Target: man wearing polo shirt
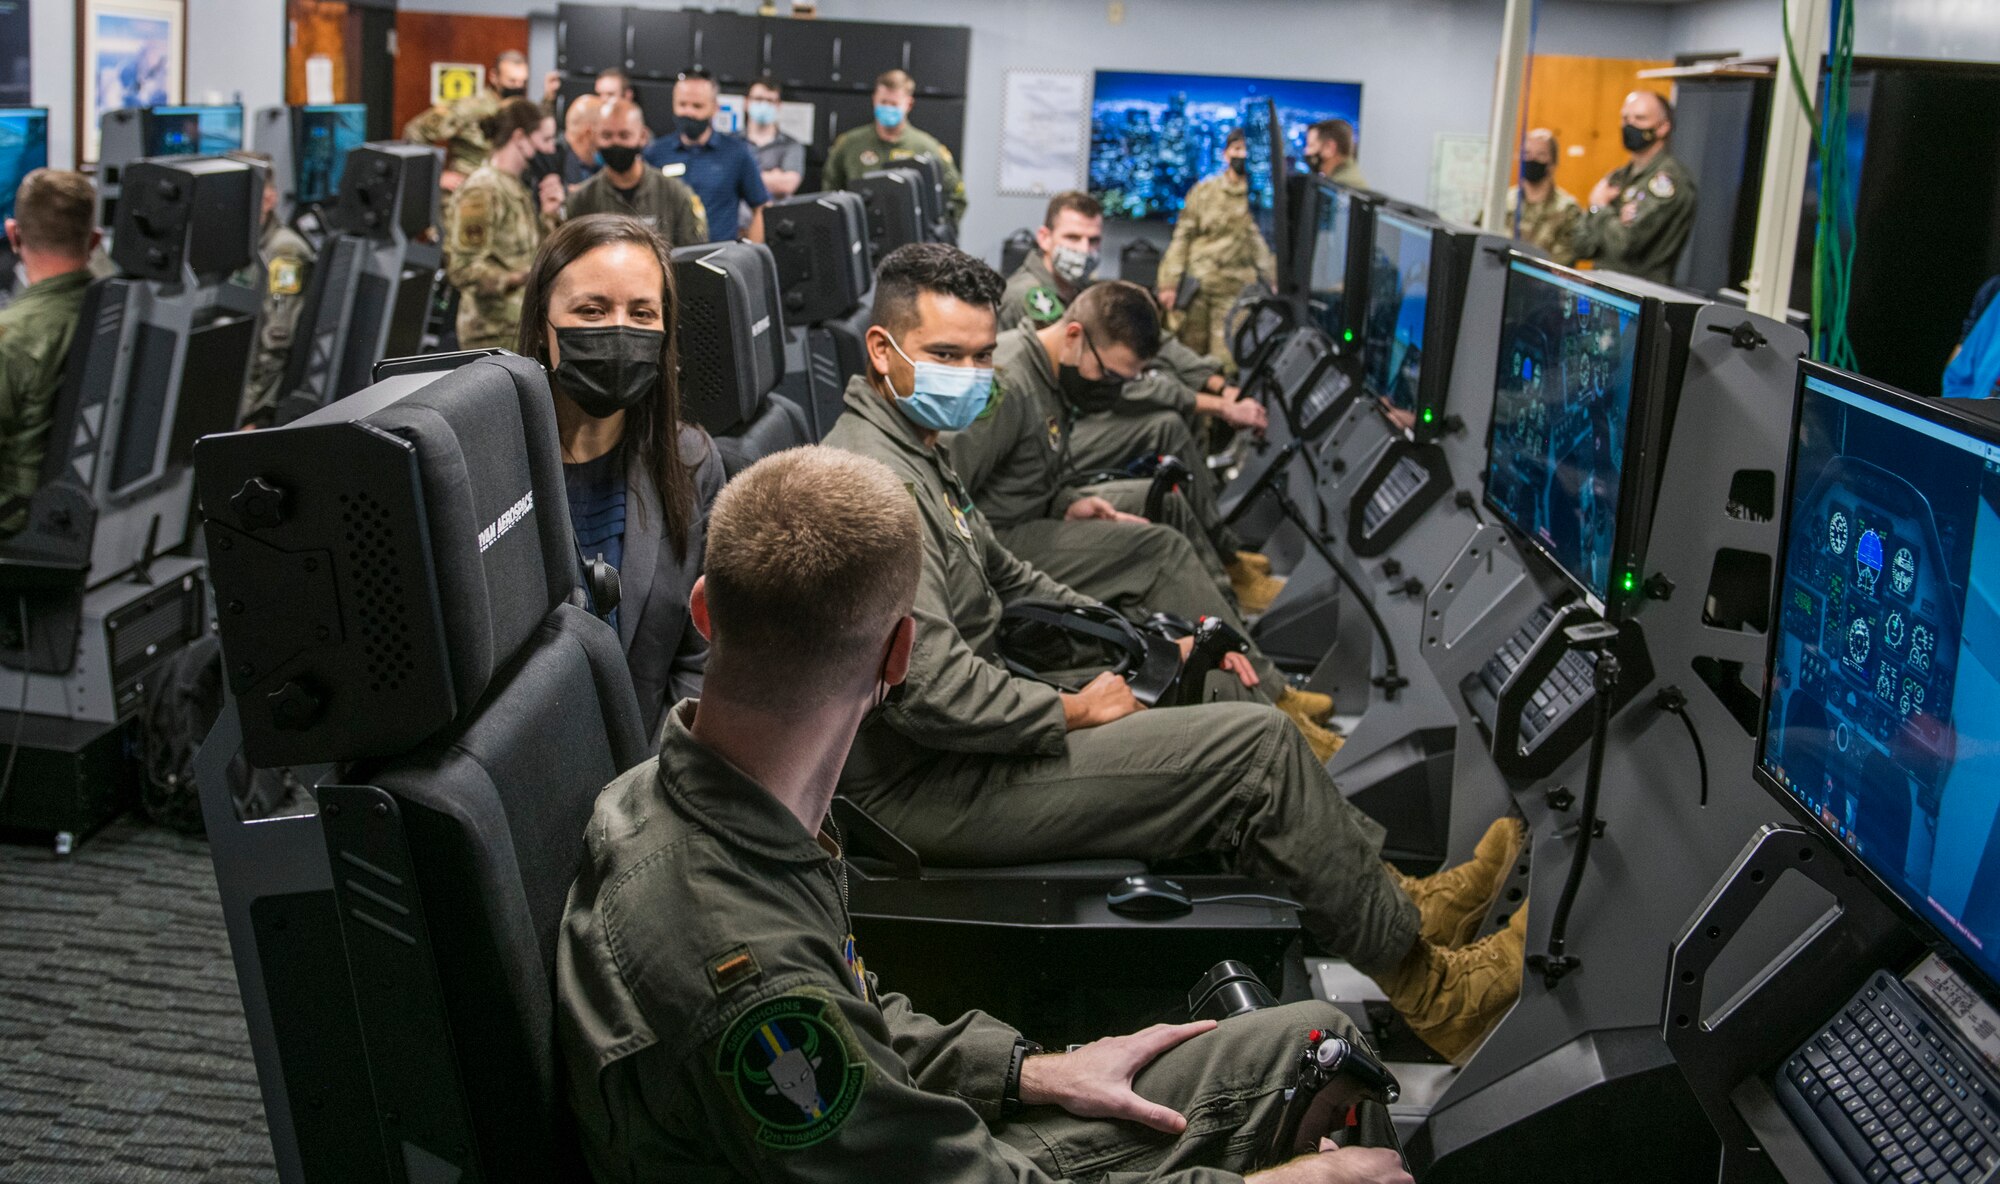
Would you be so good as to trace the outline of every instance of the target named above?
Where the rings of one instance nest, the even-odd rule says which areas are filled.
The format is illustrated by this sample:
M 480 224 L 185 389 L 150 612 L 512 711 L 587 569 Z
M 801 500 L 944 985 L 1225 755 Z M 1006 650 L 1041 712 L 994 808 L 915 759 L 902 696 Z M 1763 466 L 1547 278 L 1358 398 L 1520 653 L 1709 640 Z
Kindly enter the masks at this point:
M 741 139 L 717 132 L 712 125 L 719 106 L 715 81 L 705 72 L 696 70 L 682 73 L 673 90 L 674 129 L 657 139 L 645 150 L 644 159 L 670 177 L 677 177 L 698 195 L 707 213 L 710 241 L 729 241 L 740 237 L 761 242 L 763 238 L 761 209 L 771 199 L 763 183 L 755 154 Z M 748 227 L 741 226 L 739 202 L 751 210 Z

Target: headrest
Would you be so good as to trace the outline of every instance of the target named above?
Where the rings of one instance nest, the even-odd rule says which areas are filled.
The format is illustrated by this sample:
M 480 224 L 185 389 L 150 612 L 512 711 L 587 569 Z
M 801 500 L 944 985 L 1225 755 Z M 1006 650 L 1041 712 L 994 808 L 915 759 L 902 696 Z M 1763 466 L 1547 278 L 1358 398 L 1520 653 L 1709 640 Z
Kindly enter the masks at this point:
M 474 708 L 492 680 L 575 585 L 574 553 L 551 393 L 542 367 L 512 355 L 482 358 L 446 374 L 410 374 L 387 379 L 280 428 L 205 436 L 194 449 L 197 490 L 204 520 L 227 676 L 240 705 L 247 755 L 259 768 L 344 761 L 402 753 Z
M 351 150 L 344 165 L 338 199 L 327 216 L 329 224 L 337 231 L 375 239 L 390 239 L 398 229 L 406 238 L 417 239 L 430 229 L 439 165 L 437 151 L 426 146 L 385 142 L 364 144 Z
M 860 196 L 845 190 L 796 196 L 772 202 L 764 208 L 765 240 L 774 257 L 786 322 L 793 325 L 813 325 L 848 313 L 860 303 L 871 285 L 866 208 Z
M 784 372 L 783 346 L 784 318 L 779 305 L 777 270 L 771 251 L 761 244 L 730 242 L 682 247 L 671 252 L 678 300 L 677 344 L 679 349 L 681 416 L 719 436 L 753 420 L 768 393 L 775 389 Z
M 862 196 L 866 207 L 872 251 L 877 264 L 889 253 L 902 246 L 928 240 L 922 197 L 922 182 L 914 171 L 898 169 L 874 171 L 864 174 L 853 183 L 853 190 Z
M 221 157 L 163 158 L 135 161 L 124 169 L 111 253 L 115 263 L 126 274 L 143 279 L 175 283 L 182 281 L 184 267 L 202 281 L 221 281 L 253 260 L 261 214 L 263 170 L 242 161 Z

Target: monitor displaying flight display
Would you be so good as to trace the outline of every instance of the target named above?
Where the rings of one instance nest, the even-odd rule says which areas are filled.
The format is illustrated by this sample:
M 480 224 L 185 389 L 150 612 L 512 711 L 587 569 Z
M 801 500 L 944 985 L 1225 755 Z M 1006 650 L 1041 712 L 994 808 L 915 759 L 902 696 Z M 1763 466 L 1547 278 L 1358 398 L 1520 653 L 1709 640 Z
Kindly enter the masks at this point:
M 1319 120 L 1342 117 L 1359 129 L 1361 84 L 1211 75 L 1096 71 L 1092 104 L 1089 188 L 1112 218 L 1170 221 L 1178 217 L 1189 191 L 1201 180 L 1224 170 L 1224 142 L 1231 129 L 1242 128 L 1247 135 L 1248 175 L 1253 209 L 1267 213 L 1273 206 L 1270 136 L 1265 99 L 1273 100 L 1290 160 L 1279 167 L 1302 172 L 1306 129 Z
M 1345 295 L 1350 259 L 1350 238 L 1354 215 L 1354 198 L 1348 190 L 1329 184 L 1320 184 L 1312 208 L 1316 214 L 1314 226 L 1304 229 L 1312 238 L 1310 266 L 1307 277 L 1307 297 L 1314 321 L 1336 342 L 1351 341 L 1353 337 Z
M 1367 304 L 1363 322 L 1362 367 L 1364 390 L 1403 411 L 1415 412 L 1418 402 L 1431 283 L 1433 228 L 1385 209 L 1377 210 L 1367 278 Z
M 243 112 L 240 106 L 160 106 L 149 109 L 146 124 L 148 138 L 143 150 L 146 156 L 190 155 L 213 155 L 240 150 L 243 146 Z
M 1761 777 L 1854 854 L 1912 911 L 1953 944 L 1988 979 L 2000 979 L 2000 443 L 2000 434 L 1949 413 L 1933 400 L 1917 400 L 1827 368 L 1803 369 L 1780 558 L 1764 720 L 1757 765 Z
M 366 141 L 366 106 L 361 104 L 310 105 L 299 108 L 296 117 L 294 155 L 297 178 L 296 199 L 301 205 L 328 202 L 337 196 L 344 166 L 349 152 Z
M 1611 598 L 1626 453 L 1642 322 L 1640 301 L 1555 267 L 1517 259 L 1511 262 L 1504 299 L 1486 482 L 1486 502 L 1532 545 L 1538 548 L 1602 608 Z
M 47 111 L 43 108 L 0 108 L 0 219 L 13 217 L 17 190 L 29 172 L 48 165 Z

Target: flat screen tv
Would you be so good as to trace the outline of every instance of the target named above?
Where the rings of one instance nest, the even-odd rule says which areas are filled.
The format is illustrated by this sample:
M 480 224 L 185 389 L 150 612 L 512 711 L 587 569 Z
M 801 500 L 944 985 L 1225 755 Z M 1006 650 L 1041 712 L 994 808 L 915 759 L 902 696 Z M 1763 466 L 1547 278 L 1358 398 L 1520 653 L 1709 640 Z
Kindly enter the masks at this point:
M 1283 169 L 1303 171 L 1306 130 L 1311 124 L 1327 118 L 1346 118 L 1360 132 L 1361 83 L 1209 75 L 1096 71 L 1093 96 L 1089 186 L 1112 218 L 1171 221 L 1178 215 L 1194 183 L 1224 168 L 1224 138 L 1239 126 L 1247 132 L 1252 206 L 1265 215 L 1272 207 L 1272 165 L 1265 99 L 1274 102 L 1289 157 Z

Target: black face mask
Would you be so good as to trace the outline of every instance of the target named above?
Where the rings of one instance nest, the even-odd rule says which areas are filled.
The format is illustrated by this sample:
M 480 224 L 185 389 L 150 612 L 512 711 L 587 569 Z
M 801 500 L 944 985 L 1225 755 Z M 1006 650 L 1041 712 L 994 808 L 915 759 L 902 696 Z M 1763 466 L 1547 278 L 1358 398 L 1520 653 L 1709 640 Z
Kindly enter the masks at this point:
M 497 87 L 498 95 L 503 99 L 526 98 L 526 86 L 516 87 L 503 87 Z
M 569 327 L 555 329 L 555 342 L 561 359 L 550 375 L 555 385 L 588 416 L 601 419 L 634 407 L 660 390 L 662 375 L 660 359 L 663 345 L 663 331 L 620 327 Z
M 1237 176 L 1243 176 L 1247 174 L 1247 157 L 1230 158 L 1228 164 L 1229 170 Z
M 1623 124 L 1621 131 L 1622 145 L 1630 152 L 1637 153 L 1652 145 L 1657 139 L 1657 133 L 1651 129 L 1643 129 L 1630 124 Z
M 710 118 L 700 118 L 689 116 L 675 116 L 678 134 L 684 139 L 691 142 L 700 140 L 710 129 L 711 123 Z
M 1520 175 L 1522 180 L 1529 183 L 1538 183 L 1547 178 L 1550 168 L 1549 162 L 1524 159 L 1520 163 Z
M 1078 367 L 1062 363 L 1058 369 L 1058 384 L 1065 401 L 1080 414 L 1091 414 L 1106 411 L 1115 406 L 1121 395 L 1124 384 L 1121 380 L 1106 378 L 1093 380 L 1085 378 Z
M 1312 173 L 1317 174 L 1321 172 L 1324 159 L 1323 155 L 1319 153 L 1309 153 L 1305 158 L 1309 169 Z
M 607 146 L 598 148 L 598 157 L 604 167 L 614 173 L 625 173 L 639 157 L 641 150 L 635 146 Z

